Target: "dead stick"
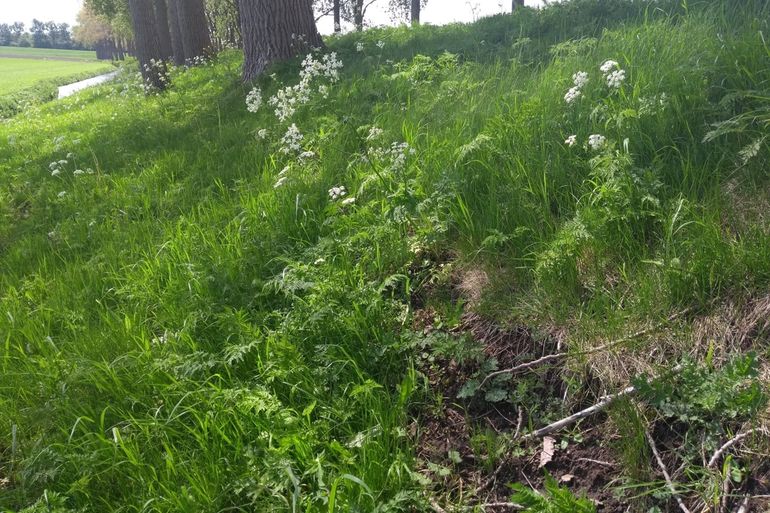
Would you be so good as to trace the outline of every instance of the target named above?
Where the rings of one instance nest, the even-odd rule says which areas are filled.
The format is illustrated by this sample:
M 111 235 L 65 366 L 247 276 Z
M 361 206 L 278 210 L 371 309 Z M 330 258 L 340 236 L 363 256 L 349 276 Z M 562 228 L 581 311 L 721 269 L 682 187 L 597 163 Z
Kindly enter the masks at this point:
M 430 499 L 430 502 L 431 506 L 436 513 L 446 513 L 446 512 L 434 499 Z
M 662 328 L 665 323 L 661 323 L 644 329 L 598 347 L 583 351 L 575 352 L 565 352 L 547 355 L 532 361 L 523 363 L 510 368 L 496 371 L 489 374 L 482 380 L 478 388 L 481 389 L 487 381 L 498 375 L 513 373 L 533 367 L 555 360 L 571 356 L 578 356 L 601 352 L 610 348 L 624 343 L 658 330 Z M 672 315 L 667 318 L 666 322 L 670 322 L 687 313 L 691 309 L 686 309 Z
M 648 430 L 645 430 L 645 434 L 651 449 L 657 461 L 659 467 L 662 472 L 668 487 L 683 513 L 691 513 L 684 503 L 680 496 L 677 494 L 676 489 L 661 458 L 654 441 Z
M 726 451 L 731 447 L 753 433 L 759 431 L 764 431 L 764 428 L 755 428 L 742 433 L 740 433 L 729 440 L 719 448 L 715 451 L 708 463 L 706 468 L 713 468 L 724 453 Z
M 604 409 L 619 398 L 627 396 L 636 392 L 635 387 L 631 386 L 618 393 L 602 397 L 599 402 L 592 406 L 542 428 L 524 436 L 523 439 L 528 439 L 541 437 L 550 433 L 558 430 L 579 420 L 592 415 Z
M 746 513 L 748 512 L 748 508 L 750 497 L 751 496 L 746 496 L 742 502 L 739 508 L 736 512 L 737 513 Z

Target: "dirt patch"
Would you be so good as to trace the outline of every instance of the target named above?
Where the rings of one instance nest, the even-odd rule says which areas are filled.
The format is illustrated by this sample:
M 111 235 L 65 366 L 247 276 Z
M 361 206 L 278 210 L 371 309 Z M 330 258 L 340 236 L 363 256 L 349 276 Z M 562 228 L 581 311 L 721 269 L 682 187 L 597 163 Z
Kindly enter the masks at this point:
M 556 447 L 552 460 L 540 469 L 541 440 L 534 440 L 527 444 L 522 444 L 516 436 L 531 421 L 526 410 L 510 401 L 491 402 L 479 398 L 459 399 L 458 395 L 468 380 L 478 379 L 481 362 L 494 358 L 500 368 L 507 368 L 527 360 L 556 352 L 557 341 L 552 338 L 537 339 L 524 327 L 504 328 L 476 314 L 463 314 L 461 324 L 451 332 L 457 336 L 467 335 L 470 344 L 477 344 L 485 358 L 460 362 L 452 358 L 436 357 L 425 359 L 421 370 L 428 380 L 433 394 L 439 400 L 416 411 L 412 431 L 418 447 L 417 455 L 421 463 L 420 472 L 432 481 L 437 494 L 452 504 L 487 504 L 508 502 L 511 494 L 509 483 L 521 483 L 541 490 L 547 472 L 578 495 L 585 495 L 595 502 L 598 512 L 626 512 L 628 505 L 612 494 L 612 486 L 621 469 L 598 426 L 582 426 L 581 436 L 577 438 L 555 435 Z M 565 388 L 559 366 L 552 366 L 539 370 L 537 380 L 543 402 L 562 395 Z M 434 315 L 431 311 L 417 311 L 414 329 L 430 334 Z M 486 506 L 486 511 L 495 511 L 496 507 Z

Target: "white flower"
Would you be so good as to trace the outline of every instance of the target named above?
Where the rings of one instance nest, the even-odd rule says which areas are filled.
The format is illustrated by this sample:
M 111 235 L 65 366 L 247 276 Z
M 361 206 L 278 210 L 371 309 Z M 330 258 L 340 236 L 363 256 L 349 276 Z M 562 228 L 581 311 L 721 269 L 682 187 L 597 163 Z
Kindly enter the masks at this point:
M 314 261 L 314 265 L 319 265 L 325 263 L 325 259 L 323 258 L 319 258 Z
M 366 139 L 368 141 L 372 141 L 377 139 L 384 134 L 383 130 L 375 126 L 372 126 L 369 130 L 369 132 Z
M 299 156 L 299 160 L 304 161 L 302 160 L 312 159 L 316 157 L 316 156 L 315 152 L 311 151 L 303 151 Z
M 381 49 L 383 49 L 385 46 L 385 42 L 381 40 L 379 40 L 376 44 L 377 47 Z
M 267 138 L 269 132 L 268 131 L 268 130 L 263 128 L 263 129 L 258 130 L 257 134 L 257 138 L 261 139 L 263 140 Z
M 80 176 L 84 174 L 86 173 L 84 171 L 80 169 L 76 169 L 73 173 L 74 176 Z
M 276 181 L 274 185 L 273 184 L 274 189 L 276 189 L 284 185 L 285 183 L 288 179 L 288 177 L 284 176 L 282 176 Z
M 302 150 L 300 144 L 304 137 L 294 123 L 287 130 L 281 141 L 283 146 L 279 149 L 283 154 L 298 153 Z
M 359 52 L 363 52 L 364 50 L 364 43 L 362 42 L 358 42 L 356 45 L 356 51 Z
M 247 110 L 252 113 L 257 113 L 263 102 L 261 89 L 255 86 L 247 95 L 246 100 Z
M 571 135 L 565 140 L 565 144 L 571 147 L 575 145 L 577 142 L 577 136 L 575 135 Z
M 328 193 L 331 200 L 336 200 L 342 197 L 346 196 L 347 192 L 345 186 L 336 186 L 329 189 Z
M 613 60 L 606 60 L 600 67 L 601 72 L 605 74 L 609 73 L 613 68 L 618 68 L 619 66 L 618 62 L 617 62 Z
M 593 134 L 589 136 L 588 143 L 592 150 L 597 151 L 603 148 L 606 144 L 606 137 L 602 135 L 598 134 Z
M 570 88 L 568 92 L 565 94 L 564 99 L 566 103 L 571 104 L 578 100 L 582 96 L 582 92 L 581 92 L 579 87 L 575 86 Z
M 75 155 L 71 152 L 67 154 L 66 158 L 69 159 L 74 159 Z
M 62 198 L 66 196 L 67 192 L 65 191 L 60 191 L 57 195 L 58 198 Z
M 328 86 L 324 85 L 320 85 L 318 89 L 319 94 L 325 99 L 327 99 L 329 95 L 329 90 Z
M 58 176 L 61 172 L 61 170 L 57 168 L 51 171 L 51 176 L 56 177 L 54 176 Z
M 59 160 L 58 163 L 58 165 L 62 166 L 67 164 L 69 162 L 66 160 Z
M 582 88 L 588 83 L 589 79 L 588 73 L 583 71 L 579 71 L 572 76 L 574 84 L 577 88 Z
M 606 76 L 608 86 L 615 89 L 620 88 L 622 84 L 626 77 L 625 74 L 625 70 L 617 70 L 612 72 Z
M 278 176 L 281 177 L 285 176 L 290 170 L 291 168 L 292 167 L 287 165 L 279 172 Z
M 340 203 L 344 206 L 348 206 L 353 204 L 356 202 L 356 198 L 354 197 L 350 197 L 345 199 Z

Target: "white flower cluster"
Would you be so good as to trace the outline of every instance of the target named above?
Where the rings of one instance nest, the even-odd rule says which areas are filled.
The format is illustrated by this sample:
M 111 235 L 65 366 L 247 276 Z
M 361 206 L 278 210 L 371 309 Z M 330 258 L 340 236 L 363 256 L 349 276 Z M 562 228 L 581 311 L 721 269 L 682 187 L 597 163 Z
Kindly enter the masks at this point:
M 363 42 L 359 42 L 357 43 L 356 44 L 356 51 L 359 52 L 363 52 L 365 47 Z
M 613 60 L 606 60 L 600 67 L 600 71 L 602 72 L 607 83 L 610 88 L 617 89 L 621 87 L 626 78 L 626 71 L 620 68 L 619 63 Z
M 575 135 L 571 135 L 565 140 L 565 144 L 569 146 L 569 147 L 573 147 L 577 142 L 577 136 Z
M 275 108 L 275 115 L 282 122 L 288 120 L 296 111 L 298 107 L 309 102 L 311 98 L 312 84 L 313 80 L 318 77 L 324 77 L 332 83 L 339 81 L 339 70 L 344 66 L 335 53 L 323 55 L 322 61 L 315 59 L 311 53 L 302 61 L 303 68 L 300 73 L 300 83 L 296 85 L 282 88 L 272 97 L 267 102 Z M 328 89 L 318 88 L 322 96 L 328 96 Z
M 384 134 L 383 130 L 375 126 L 372 126 L 369 130 L 369 132 L 366 138 L 367 141 L 373 141 L 378 139 Z
M 376 44 L 377 47 L 382 50 L 385 46 L 385 42 L 381 40 L 379 40 Z
M 263 128 L 263 129 L 258 130 L 256 134 L 257 138 L 263 140 L 267 138 L 269 134 L 269 132 L 268 130 Z
M 58 176 L 62 172 L 65 165 L 67 165 L 68 161 L 64 159 L 59 160 L 51 162 L 49 165 L 49 169 L 51 172 L 51 176 Z
M 302 151 L 301 142 L 304 137 L 294 123 L 287 130 L 281 141 L 282 145 L 279 152 L 286 154 L 291 154 L 293 153 L 298 154 Z
M 390 169 L 395 172 L 400 172 L 406 167 L 407 157 L 416 153 L 414 149 L 406 142 L 400 143 L 393 142 L 389 148 L 370 148 L 368 153 L 370 158 L 384 162 L 390 162 Z
M 591 149 L 595 151 L 601 150 L 606 144 L 606 137 L 602 135 L 598 134 L 589 135 L 588 144 Z
M 246 100 L 247 110 L 252 113 L 257 113 L 263 102 L 262 93 L 260 87 L 255 87 L 247 94 Z
M 577 101 L 582 95 L 582 88 L 588 83 L 589 79 L 588 73 L 583 71 L 579 71 L 572 76 L 574 86 L 570 88 L 566 94 L 565 93 L 564 99 L 567 104 L 571 104 Z
M 343 197 L 347 195 L 347 191 L 345 186 L 336 186 L 329 189 L 328 193 L 331 200 L 334 201 Z
M 668 105 L 668 97 L 665 92 L 649 97 L 641 97 L 640 100 L 639 113 L 641 116 L 657 114 L 660 111 L 665 110 Z

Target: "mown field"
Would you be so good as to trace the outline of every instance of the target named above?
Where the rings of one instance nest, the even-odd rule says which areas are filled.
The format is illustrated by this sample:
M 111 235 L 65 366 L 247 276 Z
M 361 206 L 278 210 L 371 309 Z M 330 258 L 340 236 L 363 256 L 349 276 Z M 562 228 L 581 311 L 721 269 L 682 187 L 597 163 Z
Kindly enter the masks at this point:
M 770 184 L 767 173 L 770 137 L 770 7 L 767 2 L 578 0 L 461 25 L 373 30 L 327 39 L 327 49 L 275 66 L 254 84 L 241 83 L 241 54 L 229 51 L 206 65 L 171 71 L 169 91 L 146 96 L 134 73 L 66 100 L 28 109 L 0 125 L 0 510 L 32 512 L 465 512 L 591 512 L 767 511 L 770 492 L 768 384 L 770 380 Z M 604 405 L 550 431 L 537 431 L 595 404 Z
M 81 77 L 87 75 L 95 76 L 115 69 L 110 64 L 96 60 L 94 52 L 86 52 L 63 50 L 29 49 L 22 48 L 0 47 L 0 96 L 8 95 L 34 86 L 38 83 L 45 81 L 65 81 L 73 77 Z

